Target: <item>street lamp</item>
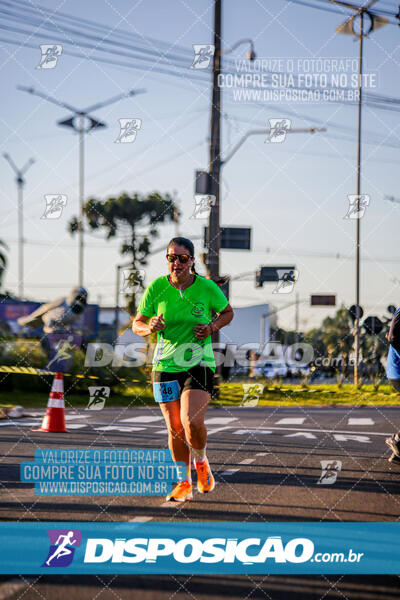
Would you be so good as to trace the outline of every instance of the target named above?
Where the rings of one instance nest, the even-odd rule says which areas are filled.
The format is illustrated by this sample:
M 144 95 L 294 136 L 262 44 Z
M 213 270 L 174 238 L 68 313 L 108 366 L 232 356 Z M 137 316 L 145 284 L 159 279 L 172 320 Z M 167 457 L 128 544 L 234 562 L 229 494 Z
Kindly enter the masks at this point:
M 40 97 L 52 103 L 72 111 L 73 115 L 63 120 L 57 122 L 58 125 L 71 128 L 79 134 L 79 220 L 78 225 L 79 239 L 78 274 L 78 286 L 83 287 L 83 251 L 84 247 L 83 224 L 84 184 L 84 136 L 90 131 L 106 127 L 107 125 L 88 114 L 93 111 L 116 102 L 123 98 L 133 96 L 146 91 L 142 89 L 132 90 L 118 95 L 107 100 L 93 105 L 85 109 L 78 109 L 64 102 L 58 100 L 40 92 L 36 91 L 33 87 L 17 86 L 18 89 Z
M 330 0 L 334 3 L 354 10 L 355 14 L 350 17 L 343 23 L 336 28 L 336 33 L 355 36 L 359 41 L 359 70 L 358 93 L 358 128 L 357 151 L 357 171 L 356 214 L 359 217 L 360 201 L 361 175 L 361 139 L 362 93 L 363 55 L 363 38 L 368 36 L 372 31 L 384 26 L 389 22 L 388 19 L 372 14 L 368 9 L 378 0 L 372 0 L 364 6 L 360 7 L 350 3 L 339 0 Z M 355 306 L 360 307 L 360 218 L 356 219 L 356 253 L 355 261 L 356 277 Z M 357 308 L 354 326 L 355 342 L 354 383 L 357 387 L 359 379 L 360 334 L 360 312 Z M 364 21 L 366 16 L 369 20 L 369 25 L 368 30 L 364 33 Z M 360 25 L 358 34 L 355 28 L 355 22 L 357 17 L 359 17 Z
M 14 171 L 16 175 L 16 179 L 18 194 L 18 295 L 22 301 L 24 294 L 24 254 L 23 223 L 23 187 L 25 184 L 25 180 L 23 176 L 29 168 L 35 161 L 33 158 L 29 159 L 29 160 L 20 171 L 7 153 L 3 153 L 3 157 L 7 160 Z

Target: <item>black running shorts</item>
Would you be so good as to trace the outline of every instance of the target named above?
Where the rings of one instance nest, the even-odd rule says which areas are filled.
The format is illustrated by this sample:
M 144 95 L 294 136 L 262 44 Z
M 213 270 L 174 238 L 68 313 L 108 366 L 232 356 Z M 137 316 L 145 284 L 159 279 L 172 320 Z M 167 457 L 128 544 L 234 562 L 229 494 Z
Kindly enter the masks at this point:
M 177 380 L 180 388 L 180 394 L 185 390 L 198 389 L 205 391 L 211 394 L 213 393 L 214 372 L 209 367 L 197 365 L 185 371 L 176 372 L 152 371 L 152 383 L 161 382 L 165 382 Z

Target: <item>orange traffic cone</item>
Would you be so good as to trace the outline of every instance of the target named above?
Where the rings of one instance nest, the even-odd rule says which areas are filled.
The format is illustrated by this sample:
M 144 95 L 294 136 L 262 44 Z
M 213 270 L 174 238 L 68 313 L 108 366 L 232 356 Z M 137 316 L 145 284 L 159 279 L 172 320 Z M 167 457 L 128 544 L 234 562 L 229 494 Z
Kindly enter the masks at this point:
M 65 417 L 64 395 L 63 384 L 63 376 L 61 372 L 57 372 L 53 381 L 46 412 L 41 427 L 32 431 L 36 431 L 64 433 L 69 432 L 66 428 Z

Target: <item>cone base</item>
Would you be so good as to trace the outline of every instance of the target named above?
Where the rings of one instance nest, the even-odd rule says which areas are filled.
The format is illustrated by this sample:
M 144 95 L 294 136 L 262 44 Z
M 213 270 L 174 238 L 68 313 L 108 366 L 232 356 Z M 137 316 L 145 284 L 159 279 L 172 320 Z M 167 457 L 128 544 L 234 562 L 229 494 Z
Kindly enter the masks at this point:
M 44 417 L 40 428 L 36 429 L 32 429 L 32 431 L 38 431 L 54 433 L 70 433 L 66 428 L 64 408 L 58 408 L 48 407 L 47 411 Z
M 59 429 L 61 430 L 49 429 L 40 428 L 36 429 L 31 429 L 31 431 L 36 432 L 42 432 L 59 433 L 69 433 L 71 432 L 66 429 Z

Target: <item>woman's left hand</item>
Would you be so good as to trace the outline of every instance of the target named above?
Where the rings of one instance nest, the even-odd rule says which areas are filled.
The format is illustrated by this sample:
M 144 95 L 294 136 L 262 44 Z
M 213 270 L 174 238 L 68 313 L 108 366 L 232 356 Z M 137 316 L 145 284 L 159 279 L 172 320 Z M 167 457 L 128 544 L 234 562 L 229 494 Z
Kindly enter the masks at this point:
M 212 328 L 210 324 L 201 324 L 194 327 L 194 332 L 195 336 L 199 339 L 204 339 L 211 335 L 212 331 Z

